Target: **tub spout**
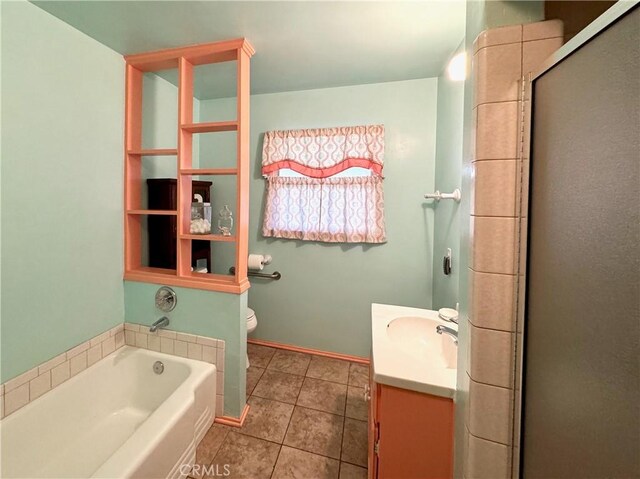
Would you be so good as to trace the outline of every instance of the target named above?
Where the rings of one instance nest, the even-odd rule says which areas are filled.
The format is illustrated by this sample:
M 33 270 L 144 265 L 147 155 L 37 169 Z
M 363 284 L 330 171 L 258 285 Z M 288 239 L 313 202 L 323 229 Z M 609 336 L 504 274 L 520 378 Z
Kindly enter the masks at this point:
M 159 319 L 153 323 L 149 329 L 151 333 L 153 333 L 160 329 L 166 328 L 169 324 L 170 323 L 169 318 L 165 316 Z

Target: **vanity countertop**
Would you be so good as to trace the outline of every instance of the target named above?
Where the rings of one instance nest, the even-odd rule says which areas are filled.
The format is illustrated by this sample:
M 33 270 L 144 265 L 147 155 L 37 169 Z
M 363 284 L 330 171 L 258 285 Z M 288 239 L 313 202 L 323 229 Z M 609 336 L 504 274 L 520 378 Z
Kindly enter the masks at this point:
M 441 335 L 436 333 L 436 326 L 443 325 L 457 330 L 457 325 L 440 319 L 437 311 L 373 303 L 372 308 L 372 359 L 373 379 L 377 383 L 453 399 L 456 388 L 457 360 L 457 348 L 452 337 L 445 334 Z

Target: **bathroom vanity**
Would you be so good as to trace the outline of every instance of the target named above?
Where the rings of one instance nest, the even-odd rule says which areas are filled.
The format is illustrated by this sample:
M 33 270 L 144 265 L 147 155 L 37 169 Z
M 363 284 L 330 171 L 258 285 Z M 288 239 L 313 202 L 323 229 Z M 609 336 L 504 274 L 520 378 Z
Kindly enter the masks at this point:
M 451 327 L 452 323 L 441 320 L 436 311 L 377 304 L 372 304 L 372 356 L 369 385 L 366 391 L 369 401 L 369 479 L 422 478 L 449 478 L 453 476 L 453 432 L 454 410 L 453 399 L 456 383 L 456 362 L 457 348 L 452 336 L 436 334 L 437 325 L 445 325 Z

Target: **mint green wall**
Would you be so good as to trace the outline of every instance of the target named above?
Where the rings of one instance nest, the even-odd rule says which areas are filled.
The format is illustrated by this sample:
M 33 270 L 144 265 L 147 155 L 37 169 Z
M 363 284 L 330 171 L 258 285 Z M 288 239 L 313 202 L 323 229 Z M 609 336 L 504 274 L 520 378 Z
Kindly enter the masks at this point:
M 486 24 L 478 33 L 487 28 L 494 28 L 502 26 L 529 23 L 544 20 L 544 1 L 540 0 L 485 0 L 480 2 L 484 8 L 484 17 Z M 471 41 L 476 40 L 474 37 Z
M 2 186 L 1 190 L 2 232 L 1 378 L 2 382 L 123 321 L 122 253 L 122 154 L 123 142 L 124 62 L 120 55 L 31 4 L 20 2 L 1 2 L 2 16 Z
M 438 78 L 438 93 L 435 179 L 436 188 L 443 192 L 451 192 L 461 186 L 462 158 L 464 81 L 453 81 L 448 78 L 445 70 Z M 462 265 L 460 261 L 460 204 L 452 201 L 440 201 L 435 208 L 434 250 L 433 273 L 433 308 L 438 309 L 444 307 L 455 308 L 458 301 L 459 278 Z M 442 266 L 442 260 L 448 248 L 452 249 L 452 271 L 450 275 L 445 275 Z M 452 56 L 464 51 L 464 44 L 461 44 Z
M 470 242 L 470 198 L 472 181 L 471 170 L 473 138 L 475 126 L 473 122 L 473 96 L 474 86 L 473 79 L 470 75 L 473 47 L 473 43 L 479 34 L 485 29 L 514 24 L 528 23 L 543 20 L 544 1 L 473 0 L 467 1 L 466 18 L 466 28 L 464 44 L 467 52 L 467 79 L 464 86 L 462 188 L 462 199 L 459 210 L 460 222 L 460 255 L 459 298 L 460 316 L 457 367 L 457 385 L 455 414 L 454 449 L 455 456 L 454 467 L 454 477 L 462 479 L 465 450 L 465 419 L 467 414 L 469 383 L 467 372 L 467 359 L 469 352 L 469 335 L 467 322 L 469 315 L 469 274 L 468 270 Z
M 434 189 L 437 94 L 437 78 L 251 96 L 251 159 L 250 252 L 273 255 L 273 263 L 267 270 L 279 270 L 283 276 L 280 282 L 253 280 L 248 302 L 258 315 L 258 327 L 253 337 L 311 348 L 363 356 L 369 355 L 371 345 L 370 318 L 371 302 L 378 302 L 430 308 L 432 301 L 432 274 L 434 215 L 433 207 L 421 199 L 424 193 Z M 384 123 L 386 128 L 385 175 L 385 207 L 388 242 L 382 246 L 331 244 L 262 238 L 261 231 L 263 209 L 264 181 L 260 174 L 263 133 L 270 130 L 365 124 Z M 201 119 L 219 120 L 234 114 L 233 99 L 201 101 Z M 216 178 L 214 186 L 214 212 L 228 200 L 233 187 L 223 179 Z M 218 164 L 202 139 L 200 163 L 202 167 Z M 215 249 L 213 261 L 226 255 Z
M 245 403 L 246 369 L 246 321 L 247 293 L 240 295 L 213 292 L 184 288 L 173 287 L 178 297 L 177 307 L 171 312 L 166 314 L 170 319 L 170 330 L 207 336 L 225 340 L 225 399 L 224 410 L 226 415 L 238 417 Z M 125 308 L 125 321 L 149 325 L 164 315 L 155 306 L 154 297 L 159 285 L 126 281 L 124 290 Z

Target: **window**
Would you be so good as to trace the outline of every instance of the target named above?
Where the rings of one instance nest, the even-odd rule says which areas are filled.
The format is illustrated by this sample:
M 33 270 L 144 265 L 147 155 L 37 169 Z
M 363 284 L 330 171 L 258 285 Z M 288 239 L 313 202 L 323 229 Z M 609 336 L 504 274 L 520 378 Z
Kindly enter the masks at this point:
M 262 169 L 267 182 L 267 190 L 263 232 L 264 236 L 282 238 L 328 242 L 367 243 L 385 243 L 383 179 L 384 125 L 364 126 L 267 132 L 264 139 Z

